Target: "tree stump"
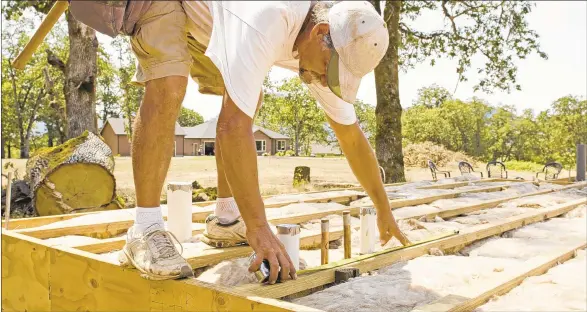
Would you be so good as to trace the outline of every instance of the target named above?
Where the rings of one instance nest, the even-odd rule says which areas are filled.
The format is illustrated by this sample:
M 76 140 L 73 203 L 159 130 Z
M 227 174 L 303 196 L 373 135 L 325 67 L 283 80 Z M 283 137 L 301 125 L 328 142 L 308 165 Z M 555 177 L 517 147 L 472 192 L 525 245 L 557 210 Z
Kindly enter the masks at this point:
M 116 187 L 115 179 L 113 175 L 114 163 L 112 152 L 102 138 L 86 130 L 83 134 L 58 146 L 39 150 L 26 164 L 27 180 L 31 189 L 32 202 L 38 215 L 42 216 L 101 210 L 118 209 L 122 207 L 115 193 Z
M 299 166 L 294 169 L 293 185 L 295 187 L 302 186 L 302 185 L 310 183 L 310 168 L 306 166 Z

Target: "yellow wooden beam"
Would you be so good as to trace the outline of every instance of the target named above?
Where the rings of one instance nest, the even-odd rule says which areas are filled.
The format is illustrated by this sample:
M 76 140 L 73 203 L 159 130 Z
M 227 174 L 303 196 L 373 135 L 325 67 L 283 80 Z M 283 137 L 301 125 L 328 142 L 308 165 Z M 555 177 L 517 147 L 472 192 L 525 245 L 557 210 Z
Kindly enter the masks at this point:
M 319 311 L 314 309 L 277 300 L 262 298 L 236 292 L 230 289 L 192 279 L 169 281 L 151 281 L 140 277 L 139 272 L 133 269 L 128 269 L 103 261 L 97 255 L 65 247 L 48 247 L 40 240 L 6 230 L 2 235 L 2 272 L 2 302 L 3 310 L 27 311 L 151 311 L 155 310 L 194 311 Z
M 565 213 L 580 205 L 587 204 L 587 199 L 579 199 L 549 208 L 539 209 L 535 211 L 506 218 L 499 222 L 484 224 L 465 229 L 457 235 L 428 243 L 403 249 L 393 252 L 384 254 L 342 267 L 351 267 L 359 269 L 362 272 L 369 272 L 390 265 L 399 260 L 409 260 L 427 254 L 430 248 L 437 248 L 443 250 L 463 246 L 475 241 L 495 235 L 529 224 L 542 221 Z M 310 289 L 329 284 L 334 282 L 334 269 L 326 270 L 298 277 L 298 279 L 287 283 L 270 285 L 245 285 L 238 288 L 240 290 L 272 298 L 280 298 Z

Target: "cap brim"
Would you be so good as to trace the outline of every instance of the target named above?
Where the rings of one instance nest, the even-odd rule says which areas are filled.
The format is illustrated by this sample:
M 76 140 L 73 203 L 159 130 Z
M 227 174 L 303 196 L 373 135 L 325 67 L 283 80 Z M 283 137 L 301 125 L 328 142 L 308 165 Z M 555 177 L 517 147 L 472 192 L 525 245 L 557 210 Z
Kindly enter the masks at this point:
M 327 84 L 329 88 L 336 96 L 349 103 L 353 104 L 355 101 L 362 77 L 357 77 L 351 73 L 340 59 L 338 54 L 333 48 L 327 71 Z

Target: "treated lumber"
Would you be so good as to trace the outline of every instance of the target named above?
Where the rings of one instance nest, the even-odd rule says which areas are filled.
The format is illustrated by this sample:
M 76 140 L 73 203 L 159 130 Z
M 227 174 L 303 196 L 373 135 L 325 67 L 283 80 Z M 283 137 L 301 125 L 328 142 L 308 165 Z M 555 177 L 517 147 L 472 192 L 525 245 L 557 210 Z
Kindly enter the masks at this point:
M 186 250 L 182 255 L 194 269 L 214 265 L 227 260 L 249 256 L 253 251 L 250 246 L 236 246 L 238 247 L 220 248 L 212 248 L 201 251 L 192 251 Z M 302 231 L 300 234 L 300 249 L 310 249 L 320 245 L 321 239 L 321 233 L 313 231 Z M 342 238 L 343 232 L 342 227 L 340 227 L 331 229 L 329 233 L 330 237 L 329 240 L 332 241 Z
M 471 311 L 485 303 L 493 297 L 504 295 L 522 283 L 528 277 L 541 275 L 547 272 L 551 268 L 573 258 L 577 250 L 583 250 L 587 245 L 586 241 L 573 246 L 562 252 L 553 253 L 547 256 L 538 256 L 525 261 L 521 266 L 521 268 L 505 276 L 501 276 L 485 282 L 485 286 L 483 293 L 478 293 L 459 295 L 452 294 L 441 298 L 429 304 L 418 307 L 411 311 L 417 312 L 450 311 L 450 312 L 465 311 Z
M 42 229 L 28 229 L 18 230 L 19 233 L 25 234 L 34 237 L 43 239 L 69 235 L 89 235 L 103 238 L 111 237 L 122 233 L 130 227 L 135 222 L 129 218 L 128 220 L 118 221 L 106 223 L 99 223 L 90 225 L 70 226 L 60 228 Z M 445 199 L 458 197 L 459 195 L 468 193 L 501 191 L 511 186 L 503 185 L 449 192 L 442 194 L 422 198 L 391 200 L 390 205 L 392 209 L 409 206 L 427 204 L 440 199 Z M 340 208 L 325 209 L 311 213 L 306 212 L 280 217 L 267 218 L 270 223 L 275 225 L 285 223 L 302 223 L 314 219 L 318 219 L 333 214 L 339 214 L 348 209 L 352 215 L 358 215 L 360 207 L 346 207 Z M 192 221 L 196 223 L 195 219 L 202 222 L 212 211 L 205 208 L 205 210 L 192 213 Z
M 205 250 L 194 255 L 184 252 L 184 256 L 190 263 L 195 268 L 213 265 L 225 260 L 247 256 L 253 251 L 247 246 L 242 246 L 230 248 Z M 452 217 L 466 213 L 489 208 L 493 208 L 501 203 L 520 198 L 540 195 L 549 193 L 555 191 L 555 189 L 550 189 L 509 197 L 502 199 L 484 201 L 483 203 L 454 208 L 429 214 L 414 214 L 395 218 L 398 220 L 414 218 L 418 219 L 423 217 L 432 218 L 437 215 L 445 218 Z M 319 247 L 321 243 L 321 234 L 316 231 L 311 232 L 302 230 L 300 244 L 301 249 L 310 249 Z M 333 241 L 341 238 L 344 234 L 344 228 L 337 227 L 329 230 L 329 241 Z M 577 188 L 583 186 L 587 186 L 587 182 L 582 184 L 564 188 L 564 189 Z M 121 242 L 117 249 L 122 248 L 124 242 Z M 354 228 L 359 230 L 359 227 Z M 101 251 L 106 252 L 111 250 Z
M 464 229 L 457 235 L 419 245 L 404 248 L 399 250 L 349 264 L 338 268 L 352 267 L 357 268 L 362 272 L 368 272 L 388 266 L 398 261 L 406 261 L 427 254 L 431 248 L 437 248 L 441 250 L 448 250 L 462 247 L 473 242 L 530 224 L 543 221 L 570 211 L 578 206 L 587 204 L 587 199 L 579 199 L 562 204 L 506 218 L 499 222 L 484 224 Z M 315 272 L 305 275 L 299 275 L 298 279 L 287 283 L 270 285 L 245 285 L 237 288 L 242 291 L 270 298 L 280 298 L 306 290 L 333 283 L 335 283 L 334 268 Z
M 160 311 L 166 310 L 185 311 L 320 311 L 314 309 L 282 301 L 242 294 L 228 288 L 191 279 L 170 281 L 152 281 L 142 278 L 137 270 L 124 268 L 100 259 L 97 255 L 61 246 L 51 247 L 44 245 L 43 241 L 10 231 L 2 233 L 3 276 L 2 281 L 2 310 L 31 311 Z
M 495 181 L 498 179 L 492 178 L 488 178 L 486 179 L 474 180 L 442 184 L 443 183 L 438 183 L 431 185 L 419 187 L 416 189 L 453 189 L 459 187 L 467 186 L 473 184 L 471 183 L 488 182 L 504 182 L 502 181 Z

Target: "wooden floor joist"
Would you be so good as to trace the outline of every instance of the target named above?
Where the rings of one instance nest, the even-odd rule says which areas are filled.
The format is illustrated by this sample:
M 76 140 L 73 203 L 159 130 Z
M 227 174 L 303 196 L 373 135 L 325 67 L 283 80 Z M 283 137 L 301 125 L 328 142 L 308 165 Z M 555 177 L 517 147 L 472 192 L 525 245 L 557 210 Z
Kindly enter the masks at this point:
M 94 254 L 61 246 L 51 247 L 44 245 L 43 241 L 11 231 L 2 231 L 2 310 L 11 311 L 236 311 L 320 311 L 315 309 L 277 300 L 242 294 L 231 289 L 199 281 L 195 279 L 181 280 L 153 281 L 142 278 L 136 270 L 124 268 L 102 260 Z
M 583 183 L 558 189 L 549 189 L 498 199 L 484 201 L 480 203 L 442 210 L 437 212 L 424 214 L 418 213 L 409 214 L 396 218 L 397 220 L 408 219 L 418 219 L 423 218 L 432 219 L 436 216 L 443 218 L 448 218 L 476 211 L 495 207 L 502 203 L 521 198 L 542 195 L 556 191 L 587 186 L 587 183 Z M 248 247 L 234 247 L 225 249 L 216 249 L 194 254 L 184 253 L 184 256 L 194 268 L 217 264 L 222 261 L 242 257 L 248 256 L 252 250 Z M 320 232 L 314 232 L 308 233 L 302 229 L 300 245 L 302 249 L 306 249 L 319 246 L 320 240 Z M 342 228 L 337 228 L 330 231 L 330 241 L 336 240 L 342 237 Z M 122 244 L 117 248 L 122 248 Z
M 109 237 L 117 235 L 128 229 L 134 222 L 130 215 L 128 220 L 98 223 L 90 225 L 76 226 L 65 226 L 60 228 L 40 229 L 31 228 L 29 229 L 15 230 L 16 232 L 38 238 L 44 239 L 69 235 L 82 235 L 100 237 Z M 422 198 L 391 200 L 390 203 L 392 209 L 402 207 L 429 203 L 439 199 L 455 198 L 462 194 L 481 192 L 490 192 L 501 191 L 511 186 L 508 185 L 485 187 L 451 192 Z M 322 210 L 312 213 L 303 213 L 281 217 L 267 218 L 271 224 L 290 223 L 299 223 L 323 217 L 332 214 L 340 214 L 344 210 L 350 210 L 352 214 L 357 215 L 359 211 L 359 207 L 347 207 L 339 209 L 328 209 Z M 203 222 L 208 215 L 213 212 L 212 209 L 203 209 L 192 214 L 192 222 Z M 203 232 L 204 226 L 202 223 L 200 233 Z
M 582 250 L 587 246 L 587 242 L 582 242 L 562 252 L 554 253 L 547 256 L 540 256 L 532 258 L 524 262 L 521 269 L 499 278 L 487 281 L 483 293 L 477 293 L 470 290 L 471 294 L 449 295 L 441 298 L 429 304 L 417 307 L 411 312 L 423 312 L 446 311 L 452 312 L 471 311 L 485 303 L 494 296 L 504 295 L 524 281 L 528 277 L 541 275 L 547 272 L 551 268 L 574 257 L 577 250 Z
M 86 215 L 99 213 L 101 212 L 85 212 L 72 214 L 49 216 L 30 218 L 15 219 L 11 220 L 11 229 L 19 230 L 37 227 Z M 358 199 L 361 196 L 353 195 L 341 196 L 330 197 L 326 196 L 322 198 L 311 199 L 303 202 L 309 203 L 316 202 L 346 202 Z M 298 195 L 322 193 L 326 193 L 340 191 L 362 191 L 363 187 L 354 187 L 352 188 L 336 189 L 320 191 L 314 191 L 308 192 L 277 195 L 271 195 L 263 196 L 264 199 L 286 195 Z M 202 211 L 194 216 L 194 222 L 201 222 L 212 210 L 208 209 Z M 276 208 L 300 202 L 301 201 L 289 201 L 285 202 L 270 204 L 265 208 Z M 194 202 L 193 205 L 199 207 L 204 207 L 209 206 L 215 203 L 215 201 L 208 201 L 204 202 Z M 510 180 L 505 179 L 485 179 L 481 180 L 476 180 L 471 182 L 506 182 Z M 407 184 L 405 181 L 401 183 L 384 184 L 385 187 L 392 186 L 397 186 Z M 438 184 L 438 188 L 442 188 L 445 186 L 452 184 Z M 458 186 L 465 186 L 464 182 L 459 182 Z M 520 180 L 513 180 L 511 181 L 516 181 L 520 182 Z M 4 221 L 2 221 L 2 226 L 4 226 Z
M 464 229 L 457 235 L 420 245 L 409 247 L 340 267 L 341 268 L 350 267 L 357 268 L 362 272 L 368 272 L 382 268 L 401 260 L 409 260 L 427 254 L 431 248 L 437 248 L 441 250 L 448 250 L 463 247 L 473 242 L 530 224 L 542 221 L 568 212 L 581 205 L 587 204 L 587 199 L 579 199 L 562 204 L 506 218 L 499 222 L 484 224 Z M 296 280 L 281 284 L 267 285 L 245 285 L 237 288 L 244 292 L 271 298 L 280 298 L 328 284 L 334 283 L 334 269 L 325 269 L 325 270 L 301 276 Z

